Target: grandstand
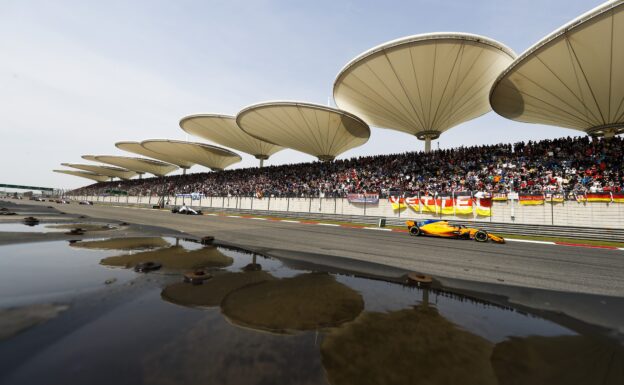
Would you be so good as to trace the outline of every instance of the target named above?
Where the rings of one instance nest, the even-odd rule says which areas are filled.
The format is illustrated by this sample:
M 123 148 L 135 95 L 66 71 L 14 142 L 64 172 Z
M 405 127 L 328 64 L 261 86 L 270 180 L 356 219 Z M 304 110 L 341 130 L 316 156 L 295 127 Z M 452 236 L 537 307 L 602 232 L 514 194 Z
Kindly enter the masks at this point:
M 556 192 L 582 193 L 607 191 L 619 192 L 624 189 L 624 141 L 621 137 L 591 140 L 587 137 L 568 137 L 559 139 L 437 150 L 430 153 L 420 152 L 362 157 L 326 162 L 228 170 L 215 173 L 199 173 L 180 176 L 100 183 L 76 190 L 76 194 L 103 192 L 111 187 L 125 190 L 131 195 L 155 195 L 162 189 L 171 193 L 201 193 L 207 196 L 248 196 L 291 197 L 312 196 L 341 197 L 355 193 L 376 193 L 383 197 L 421 193 L 475 192 L 506 193 L 510 190 L 531 193 Z

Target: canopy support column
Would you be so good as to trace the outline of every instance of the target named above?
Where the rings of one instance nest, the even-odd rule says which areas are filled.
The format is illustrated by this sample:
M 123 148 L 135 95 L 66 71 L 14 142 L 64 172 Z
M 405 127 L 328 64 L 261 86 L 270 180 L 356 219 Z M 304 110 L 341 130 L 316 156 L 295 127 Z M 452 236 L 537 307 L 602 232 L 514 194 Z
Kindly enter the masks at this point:
M 426 130 L 428 131 L 423 131 L 416 133 L 416 137 L 420 140 L 424 140 L 425 142 L 425 153 L 427 153 L 431 152 L 431 141 L 439 138 L 439 137 L 441 133 L 440 131 L 430 130 Z
M 264 163 L 264 159 L 260 159 L 259 167 L 262 168 L 263 168 Z
M 182 175 L 186 175 L 187 168 L 182 168 Z

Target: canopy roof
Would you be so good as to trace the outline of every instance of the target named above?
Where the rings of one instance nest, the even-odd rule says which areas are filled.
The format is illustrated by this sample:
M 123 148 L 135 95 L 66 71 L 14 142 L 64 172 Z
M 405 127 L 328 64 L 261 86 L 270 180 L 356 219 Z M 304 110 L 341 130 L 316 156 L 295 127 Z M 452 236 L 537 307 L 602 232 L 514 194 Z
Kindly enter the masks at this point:
M 287 331 L 294 331 L 313 330 L 323 327 L 338 326 L 354 319 L 364 310 L 364 302 L 362 297 L 358 292 L 343 284 L 336 281 L 334 277 L 328 274 L 308 273 L 289 278 L 270 280 L 253 285 L 246 286 L 232 292 L 223 298 L 221 305 L 222 313 L 234 324 L 254 329 L 280 333 Z
M 239 155 L 229 150 L 219 147 L 201 143 L 190 142 L 171 140 L 147 140 L 140 143 L 144 148 L 162 154 L 178 158 L 216 170 L 221 170 L 233 164 L 241 161 L 242 159 Z
M 177 165 L 178 167 L 187 169 L 193 166 L 194 163 L 181 159 L 152 151 L 142 146 L 139 142 L 128 141 L 116 142 L 115 146 L 121 150 L 145 156 L 151 158 L 156 159 L 172 164 Z
M 461 123 L 475 118 L 491 110 L 488 98 L 490 88 L 495 79 L 517 56 L 511 49 L 498 42 L 482 36 L 462 33 L 434 33 L 406 37 L 385 43 L 365 52 L 348 63 L 339 73 L 334 83 L 334 98 L 338 107 L 358 115 L 371 125 L 401 131 L 415 135 L 420 139 L 435 139 L 443 132 Z
M 53 170 L 53 172 L 62 173 L 70 175 L 77 176 L 101 182 L 107 181 L 110 177 L 103 175 L 99 175 L 94 173 L 82 171 L 64 170 Z
M 106 166 L 100 166 L 84 164 L 62 163 L 61 165 L 78 169 L 92 172 L 97 174 L 104 175 L 110 177 L 117 177 L 123 179 L 130 179 L 138 174 L 136 172 L 125 169 Z
M 275 101 L 256 104 L 245 108 L 238 113 L 236 121 L 243 131 L 261 140 L 297 150 L 317 157 L 322 161 L 332 160 L 338 155 L 348 150 L 359 146 L 367 142 L 370 136 L 370 129 L 366 123 L 356 116 L 344 111 L 320 105 L 300 102 L 280 101 Z
M 267 159 L 275 153 L 283 149 L 282 147 L 255 138 L 246 133 L 237 125 L 235 117 L 226 115 L 208 114 L 200 114 L 184 117 L 180 122 L 180 127 L 186 132 L 190 134 L 213 142 L 234 149 L 253 155 L 258 159 Z
M 572 21 L 549 35 L 527 50 L 498 78 L 491 92 L 491 105 L 497 113 L 507 118 L 523 122 L 549 124 L 583 131 L 593 135 L 611 135 L 624 132 L 624 0 L 618 0 L 605 3 Z
M 151 173 L 158 176 L 163 176 L 177 169 L 177 166 L 150 159 L 131 157 L 118 156 L 102 155 L 98 156 L 88 155 L 84 155 L 83 159 L 96 161 L 126 168 L 134 171 L 138 173 Z

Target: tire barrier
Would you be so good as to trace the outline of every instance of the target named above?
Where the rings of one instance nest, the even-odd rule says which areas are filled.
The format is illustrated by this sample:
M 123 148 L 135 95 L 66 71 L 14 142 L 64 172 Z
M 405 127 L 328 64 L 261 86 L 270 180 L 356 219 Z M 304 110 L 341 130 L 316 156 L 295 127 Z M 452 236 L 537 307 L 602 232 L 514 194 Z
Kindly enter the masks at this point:
M 146 261 L 148 262 L 142 262 L 138 264 L 134 267 L 134 271 L 137 272 L 146 273 L 148 272 L 157 270 L 161 268 L 162 266 L 160 263 L 156 262 Z
M 206 280 L 212 278 L 211 274 L 204 270 L 197 270 L 192 272 L 188 272 L 184 274 L 184 282 L 190 283 L 194 285 L 198 285 L 203 283 Z

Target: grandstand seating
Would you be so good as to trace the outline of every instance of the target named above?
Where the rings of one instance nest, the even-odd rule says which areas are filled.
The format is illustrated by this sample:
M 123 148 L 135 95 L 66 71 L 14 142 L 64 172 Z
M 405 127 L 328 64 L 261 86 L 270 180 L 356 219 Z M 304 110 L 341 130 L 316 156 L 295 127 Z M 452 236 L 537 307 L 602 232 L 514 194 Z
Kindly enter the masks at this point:
M 533 141 L 517 143 L 454 148 L 434 151 L 430 153 L 418 152 L 360 157 L 323 163 L 317 162 L 222 171 L 99 183 L 75 190 L 74 194 L 100 194 L 111 189 L 127 191 L 131 195 L 158 195 L 166 193 L 202 193 L 207 196 L 257 196 L 290 197 L 312 196 L 341 197 L 351 193 L 378 193 L 382 197 L 399 194 L 412 195 L 429 192 L 446 193 L 450 192 L 483 191 L 494 193 L 507 192 L 511 189 L 521 192 L 621 192 L 624 188 L 624 138 L 616 137 L 608 140 L 585 137 L 567 137 L 551 140 Z

